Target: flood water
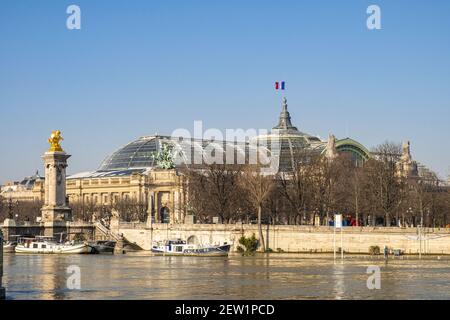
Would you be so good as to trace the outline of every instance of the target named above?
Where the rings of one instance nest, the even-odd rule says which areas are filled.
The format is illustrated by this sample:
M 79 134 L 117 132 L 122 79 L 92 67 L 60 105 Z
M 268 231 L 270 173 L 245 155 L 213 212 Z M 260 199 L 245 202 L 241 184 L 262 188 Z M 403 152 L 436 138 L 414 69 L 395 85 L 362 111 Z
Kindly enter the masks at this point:
M 425 260 L 390 260 L 387 264 L 382 260 L 348 257 L 342 265 L 339 259 L 335 265 L 332 256 L 280 254 L 272 254 L 268 256 L 243 257 L 235 255 L 225 258 L 191 257 L 163 257 L 140 253 L 121 255 L 26 255 L 4 254 L 4 284 L 7 291 L 7 299 L 217 299 L 400 299 L 450 299 L 450 260 L 433 258 Z M 78 291 L 67 289 L 67 268 L 73 265 L 79 266 L 81 273 L 81 287 Z M 381 290 L 369 290 L 366 283 L 369 276 L 366 272 L 369 266 L 379 266 L 381 271 Z

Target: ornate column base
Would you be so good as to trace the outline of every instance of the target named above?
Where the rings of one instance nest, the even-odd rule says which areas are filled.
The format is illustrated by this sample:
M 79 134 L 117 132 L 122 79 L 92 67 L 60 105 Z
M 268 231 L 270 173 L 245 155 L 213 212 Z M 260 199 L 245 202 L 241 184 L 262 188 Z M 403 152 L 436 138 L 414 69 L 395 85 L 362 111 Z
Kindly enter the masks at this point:
M 60 236 L 61 233 L 63 233 L 67 232 L 67 223 L 64 221 L 55 221 L 51 222 L 45 222 L 43 223 L 44 229 L 44 235 L 49 237 Z M 55 239 L 58 240 L 60 239 Z
M 71 221 L 72 219 L 72 215 L 71 208 L 67 207 L 49 207 L 51 206 L 45 207 L 45 206 L 41 209 L 42 217 L 42 222 L 46 223 L 49 222 L 60 222 Z

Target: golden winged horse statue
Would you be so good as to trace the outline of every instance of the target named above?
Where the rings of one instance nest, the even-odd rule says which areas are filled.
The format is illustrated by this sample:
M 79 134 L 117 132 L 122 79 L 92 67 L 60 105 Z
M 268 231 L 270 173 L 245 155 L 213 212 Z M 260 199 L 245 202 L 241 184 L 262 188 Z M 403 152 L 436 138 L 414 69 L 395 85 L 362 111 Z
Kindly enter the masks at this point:
M 63 150 L 61 147 L 60 143 L 63 139 L 64 140 L 61 135 L 61 131 L 57 130 L 53 131 L 48 141 L 50 145 L 50 147 L 49 151 L 54 152 L 62 152 Z

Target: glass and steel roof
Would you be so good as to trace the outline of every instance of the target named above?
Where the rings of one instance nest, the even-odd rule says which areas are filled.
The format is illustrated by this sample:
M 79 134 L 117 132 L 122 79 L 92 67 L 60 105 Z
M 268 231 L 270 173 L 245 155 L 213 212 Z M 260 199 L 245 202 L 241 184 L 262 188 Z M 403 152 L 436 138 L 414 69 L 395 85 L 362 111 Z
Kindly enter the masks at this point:
M 177 167 L 195 164 L 210 164 L 222 159 L 220 163 L 229 163 L 232 158 L 234 163 L 249 163 L 250 158 L 254 159 L 254 154 L 276 157 L 279 171 L 292 171 L 295 155 L 298 151 L 307 150 L 323 154 L 327 143 L 319 138 L 302 132 L 292 125 L 290 115 L 287 109 L 287 100 L 283 98 L 283 104 L 278 123 L 269 135 L 262 135 L 250 140 L 250 142 L 237 142 L 217 141 L 165 136 L 146 136 L 133 141 L 119 149 L 103 161 L 98 171 L 118 171 L 153 168 L 157 166 L 153 156 L 163 149 L 163 145 L 170 145 L 174 162 Z M 351 152 L 358 161 L 365 161 L 370 153 L 361 145 L 352 139 L 344 139 L 337 142 L 338 152 Z
M 254 152 L 259 152 L 256 146 L 243 142 L 233 142 L 204 140 L 178 137 L 162 136 L 150 136 L 146 137 L 142 137 L 132 142 L 121 148 L 104 160 L 98 171 L 114 171 L 157 167 L 153 156 L 163 149 L 163 145 L 169 145 L 171 149 L 174 162 L 177 167 L 189 165 L 204 164 L 211 164 L 215 162 L 222 163 L 237 163 L 241 164 L 248 163 L 250 155 Z M 264 152 L 268 152 L 268 149 L 261 148 Z
M 118 170 L 123 170 L 135 168 L 146 168 L 154 166 L 154 161 L 152 157 L 152 154 L 159 150 L 157 137 L 143 137 L 134 141 L 119 149 L 106 159 L 104 160 L 99 169 L 103 171 Z

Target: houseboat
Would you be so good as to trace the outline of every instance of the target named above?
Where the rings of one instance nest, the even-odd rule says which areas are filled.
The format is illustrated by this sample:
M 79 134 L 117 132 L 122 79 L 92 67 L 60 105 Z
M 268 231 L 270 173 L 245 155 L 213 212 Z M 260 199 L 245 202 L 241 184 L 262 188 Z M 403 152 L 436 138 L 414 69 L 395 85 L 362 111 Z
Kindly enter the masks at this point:
M 82 254 L 91 253 L 92 249 L 87 243 L 77 243 L 73 241 L 63 243 L 59 243 L 55 241 L 53 237 L 47 237 L 39 236 L 35 238 L 25 238 L 21 240 L 19 244 L 14 248 L 16 253 L 43 254 Z
M 7 241 L 4 241 L 3 246 L 3 252 L 6 253 L 11 253 L 15 252 L 15 247 L 17 246 L 19 237 L 22 237 L 18 235 L 11 235 Z
M 169 240 L 157 243 L 153 245 L 151 251 L 157 255 L 174 256 L 215 256 L 228 256 L 231 246 L 230 244 L 225 243 L 222 245 L 206 245 L 188 244 L 186 241 L 179 239 L 175 240 Z

